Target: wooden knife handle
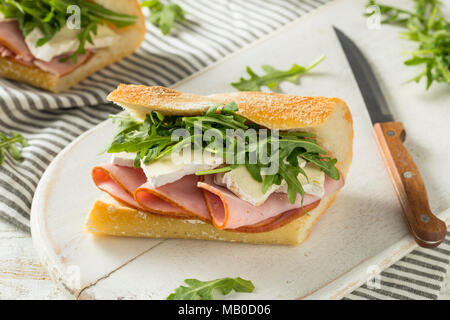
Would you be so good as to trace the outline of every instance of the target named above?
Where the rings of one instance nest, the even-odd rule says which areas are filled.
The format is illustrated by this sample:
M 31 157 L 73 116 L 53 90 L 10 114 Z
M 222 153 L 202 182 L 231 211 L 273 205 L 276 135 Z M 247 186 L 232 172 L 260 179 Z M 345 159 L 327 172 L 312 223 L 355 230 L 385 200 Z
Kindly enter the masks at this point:
M 446 224 L 435 216 L 431 211 L 424 183 L 420 174 L 411 156 L 403 144 L 406 136 L 406 133 L 401 122 L 388 122 L 374 124 L 374 132 L 376 140 L 397 195 L 403 209 L 403 215 L 410 231 L 418 244 L 423 247 L 432 248 L 437 246 L 444 240 L 446 233 Z

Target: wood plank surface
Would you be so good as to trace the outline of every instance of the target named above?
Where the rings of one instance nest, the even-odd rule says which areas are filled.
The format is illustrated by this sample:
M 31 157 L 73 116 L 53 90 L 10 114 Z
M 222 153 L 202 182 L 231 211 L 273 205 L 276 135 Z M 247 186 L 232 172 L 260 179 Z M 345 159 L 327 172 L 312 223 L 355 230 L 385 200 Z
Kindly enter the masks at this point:
M 6 222 L 0 220 L 0 300 L 11 299 L 60 299 L 71 298 L 50 279 L 46 271 L 41 265 L 34 249 L 30 234 L 20 230 Z

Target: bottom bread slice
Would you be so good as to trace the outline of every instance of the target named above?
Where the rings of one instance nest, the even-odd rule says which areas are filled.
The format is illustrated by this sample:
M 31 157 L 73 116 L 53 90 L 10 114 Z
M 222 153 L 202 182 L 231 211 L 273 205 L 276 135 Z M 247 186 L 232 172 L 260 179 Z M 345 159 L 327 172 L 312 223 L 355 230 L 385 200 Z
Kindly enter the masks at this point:
M 162 238 L 176 238 L 246 243 L 259 244 L 298 245 L 307 239 L 313 226 L 332 203 L 336 197 L 336 193 L 323 199 L 317 208 L 302 217 L 278 229 L 269 232 L 257 233 L 247 233 L 219 230 L 209 224 L 195 220 L 186 220 L 174 219 L 142 212 L 122 205 L 107 195 L 100 199 L 96 200 L 89 214 L 85 224 L 86 232 L 96 235 L 107 235 L 127 237 Z

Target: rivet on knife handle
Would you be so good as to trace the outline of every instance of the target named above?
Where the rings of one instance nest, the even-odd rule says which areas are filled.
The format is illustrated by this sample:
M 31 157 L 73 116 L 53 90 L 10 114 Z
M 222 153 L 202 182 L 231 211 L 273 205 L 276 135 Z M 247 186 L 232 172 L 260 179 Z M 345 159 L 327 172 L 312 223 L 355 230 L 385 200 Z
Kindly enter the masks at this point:
M 403 144 L 405 137 L 405 131 L 401 122 L 386 122 L 374 124 L 374 132 L 376 140 L 392 182 L 402 207 L 404 217 L 412 234 L 416 241 L 420 246 L 430 248 L 438 246 L 444 239 L 446 234 L 446 225 L 431 212 L 425 187 L 421 176 L 411 156 Z

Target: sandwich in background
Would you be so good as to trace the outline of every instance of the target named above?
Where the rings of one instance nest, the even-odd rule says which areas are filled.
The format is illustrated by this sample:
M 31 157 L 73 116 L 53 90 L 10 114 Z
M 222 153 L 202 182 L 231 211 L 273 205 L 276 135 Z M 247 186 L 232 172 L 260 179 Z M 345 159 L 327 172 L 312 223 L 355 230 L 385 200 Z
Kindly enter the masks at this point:
M 66 90 L 75 85 L 97 71 L 131 54 L 139 47 L 145 36 L 145 20 L 137 0 L 124 0 L 120 1 L 106 0 L 89 1 L 85 0 L 34 1 L 16 0 L 12 2 L 5 0 L 0 0 L 0 76 L 25 83 L 57 93 Z

